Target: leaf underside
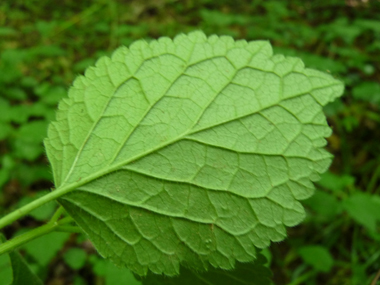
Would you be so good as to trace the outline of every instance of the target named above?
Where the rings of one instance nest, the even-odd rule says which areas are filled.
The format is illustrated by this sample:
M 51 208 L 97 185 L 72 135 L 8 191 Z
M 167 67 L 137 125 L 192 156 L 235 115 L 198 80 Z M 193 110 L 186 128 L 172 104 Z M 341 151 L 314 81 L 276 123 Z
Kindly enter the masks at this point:
M 111 58 L 104 57 L 75 80 L 67 97 L 60 102 L 56 121 L 50 124 L 45 145 L 53 170 L 56 188 L 71 187 L 76 189 L 62 197 L 59 201 L 88 235 L 101 255 L 120 265 L 125 265 L 140 276 L 148 272 L 178 275 L 180 263 L 200 271 L 210 265 L 224 269 L 233 269 L 235 261 L 248 262 L 255 258 L 255 248 L 265 248 L 273 241 L 282 241 L 286 235 L 285 226 L 294 226 L 304 218 L 304 209 L 298 201 L 313 194 L 314 183 L 330 164 L 332 156 L 323 149 L 331 132 L 322 110 L 323 106 L 343 93 L 343 84 L 328 74 L 305 68 L 300 59 L 273 54 L 270 44 L 265 41 L 235 41 L 230 37 L 205 36 L 202 32 L 194 32 L 187 35 L 181 34 L 173 40 L 165 37 L 151 42 L 137 41 L 128 48 L 122 47 L 115 51 Z

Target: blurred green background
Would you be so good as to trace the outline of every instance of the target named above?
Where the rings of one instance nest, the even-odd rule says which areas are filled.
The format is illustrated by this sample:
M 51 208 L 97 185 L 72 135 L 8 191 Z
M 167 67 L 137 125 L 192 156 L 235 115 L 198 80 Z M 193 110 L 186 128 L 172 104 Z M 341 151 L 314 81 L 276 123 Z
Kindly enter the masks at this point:
M 380 115 L 380 0 L 267 1 L 191 0 L 178 1 L 172 0 L 123 1 L 119 0 L 65 0 L 61 1 L 35 0 L 1 0 L 0 6 L 0 216 L 38 197 L 53 187 L 51 174 L 42 143 L 49 121 L 54 118 L 58 101 L 65 96 L 74 78 L 103 55 L 110 55 L 119 45 L 128 45 L 135 40 L 143 38 L 147 40 L 201 29 L 207 34 L 229 35 L 237 39 L 255 40 L 260 39 L 269 40 L 274 47 L 274 52 L 302 58 L 306 66 L 327 72 L 346 83 L 345 96 L 326 107 L 325 111 L 334 133 L 329 139 L 328 150 L 336 156 L 330 170 L 323 176 L 313 197 L 304 202 L 308 218 L 299 226 L 288 229 L 288 238 L 284 242 L 272 244 L 270 249 L 264 251 L 273 274 L 274 284 L 370 284 L 380 268 Z M 21 251 L 32 269 L 48 284 L 139 284 L 127 270 L 119 269 L 99 257 L 89 241 L 82 234 L 52 233 L 23 246 Z M 57 205 L 50 203 L 9 227 L 5 231 L 7 238 L 43 223 L 51 216 Z M 8 269 L 7 258 L 0 258 L 0 275 Z M 0 278 L 0 285 L 7 284 L 7 280 Z

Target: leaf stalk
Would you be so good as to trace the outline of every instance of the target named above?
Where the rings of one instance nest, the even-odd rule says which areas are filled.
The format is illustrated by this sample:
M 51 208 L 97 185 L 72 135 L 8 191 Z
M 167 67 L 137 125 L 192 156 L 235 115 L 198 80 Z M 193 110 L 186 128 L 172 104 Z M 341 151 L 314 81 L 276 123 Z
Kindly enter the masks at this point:
M 75 185 L 70 185 L 65 187 L 59 188 L 37 199 L 18 209 L 6 215 L 0 219 L 0 229 L 1 229 L 10 224 L 29 213 L 33 210 L 49 202 L 57 199 L 63 195 L 71 191 L 77 187 L 76 183 Z M 56 214 L 55 213 L 52 219 L 54 218 Z M 55 218 L 58 220 L 59 216 Z

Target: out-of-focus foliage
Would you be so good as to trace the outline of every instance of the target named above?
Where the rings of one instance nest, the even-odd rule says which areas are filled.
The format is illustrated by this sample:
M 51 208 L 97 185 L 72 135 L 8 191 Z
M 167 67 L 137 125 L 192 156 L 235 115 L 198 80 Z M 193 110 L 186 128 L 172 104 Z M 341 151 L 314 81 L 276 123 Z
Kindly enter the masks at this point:
M 36 285 L 42 285 L 41 281 L 36 274 L 32 271 L 18 251 L 13 251 L 8 254 L 2 255 L 2 261 L 6 263 L 1 264 L 0 274 L 2 278 L 1 279 L 0 284 L 4 284 L 21 285 L 25 284 Z M 0 243 L 7 241 L 4 236 L 0 233 Z
M 46 0 L 2 0 L 0 6 L 0 214 L 16 209 L 20 205 L 38 197 L 38 191 L 52 188 L 52 178 L 42 144 L 48 122 L 53 119 L 57 102 L 64 96 L 73 79 L 101 55 L 108 54 L 120 45 L 126 45 L 139 38 L 151 39 L 200 29 L 209 34 L 227 34 L 239 39 L 255 40 L 262 39 L 269 40 L 275 48 L 275 52 L 301 57 L 307 66 L 326 71 L 346 83 L 345 96 L 324 108 L 335 133 L 329 138 L 329 151 L 334 153 L 335 158 L 329 172 L 324 175 L 314 196 L 304 203 L 309 211 L 304 224 L 288 231 L 289 239 L 283 243 L 271 245 L 270 251 L 262 252 L 269 258 L 275 284 L 370 284 L 380 267 L 379 227 L 380 173 L 380 69 L 380 0 L 289 1 L 271 0 L 236 1 L 186 0 L 182 1 L 168 0 L 127 1 L 117 0 L 76 1 L 72 0 L 53 2 Z M 94 247 L 81 235 L 60 233 L 52 237 L 59 246 L 53 248 L 41 238 L 34 241 L 37 251 L 25 246 L 22 251 L 31 268 L 48 284 L 61 280 L 78 284 L 110 284 L 117 269 L 101 269 L 110 266 L 93 261 Z M 54 203 L 5 229 L 7 238 L 30 227 L 35 227 L 51 216 Z M 324 261 L 324 266 L 317 265 L 316 260 Z M 47 254 L 54 249 L 54 257 Z M 131 278 L 128 271 L 125 278 Z

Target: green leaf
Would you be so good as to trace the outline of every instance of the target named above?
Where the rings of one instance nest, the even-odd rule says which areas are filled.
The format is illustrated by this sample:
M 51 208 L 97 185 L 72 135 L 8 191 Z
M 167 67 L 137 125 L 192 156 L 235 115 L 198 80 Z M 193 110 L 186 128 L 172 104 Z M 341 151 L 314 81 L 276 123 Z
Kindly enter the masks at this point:
M 48 105 L 56 105 L 66 94 L 66 89 L 60 86 L 51 86 L 51 85 L 47 83 L 43 83 L 34 89 L 36 96 L 37 94 L 40 98 L 41 96 L 40 101 Z
M 12 36 L 17 35 L 17 31 L 12 28 L 8 27 L 0 27 L 0 36 Z
M 119 268 L 115 266 L 115 265 L 108 261 L 103 259 L 99 259 L 98 257 L 92 256 L 92 260 L 93 264 L 93 271 L 96 275 L 104 277 L 105 283 L 107 285 L 119 284 L 138 285 L 143 284 L 135 278 L 131 271 L 125 268 Z
M 32 272 L 21 256 L 17 251 L 14 251 L 9 254 L 11 261 L 13 273 L 13 281 L 12 285 L 23 285 L 27 284 L 34 285 L 41 285 L 43 284 L 41 280 Z
M 340 176 L 330 172 L 327 172 L 322 175 L 320 181 L 317 183 L 323 187 L 335 192 L 341 191 L 348 186 L 352 186 L 355 182 L 355 178 L 352 176 L 348 175 L 344 175 Z
M 41 285 L 43 284 L 41 280 L 34 274 L 21 256 L 18 251 L 12 251 L 9 255 L 11 264 L 13 280 L 12 285 L 23 285 L 27 284 L 34 285 Z M 1 284 L 7 284 L 2 282 L 9 277 L 6 276 L 8 275 L 3 272 L 1 272 L 1 276 L 3 280 L 2 279 Z M 0 238 L 3 243 L 5 241 L 4 237 L 0 233 Z M 4 255 L 2 256 L 6 256 L 8 255 Z
M 0 122 L 9 122 L 12 116 L 11 107 L 9 101 L 6 100 L 0 97 Z
M 237 285 L 265 285 L 272 284 L 271 279 L 272 274 L 269 268 L 265 267 L 266 260 L 264 256 L 259 253 L 254 263 L 237 263 L 234 271 L 227 271 L 220 269 L 216 269 L 214 268 L 207 272 L 203 273 L 191 271 L 185 268 L 181 268 L 181 275 L 174 277 L 159 276 L 154 274 L 148 274 L 147 278 L 142 278 L 143 282 L 143 285 L 175 285 L 179 284 L 184 285 L 191 285 L 195 284 L 200 285 L 209 285 L 213 284 L 218 285 L 222 284 Z
M 347 212 L 355 221 L 364 226 L 369 230 L 374 233 L 378 230 L 377 223 L 380 222 L 380 211 L 379 213 L 380 205 L 380 196 L 375 195 L 371 195 L 367 193 L 356 192 L 344 200 L 343 201 L 343 207 Z
M 47 180 L 51 180 L 52 176 L 51 171 L 48 166 L 42 165 L 33 165 L 33 166 L 25 164 L 18 164 L 16 168 L 14 169 L 12 173 L 21 180 L 20 181 L 21 185 L 29 185 L 36 181 L 43 179 Z
M 12 269 L 11 262 L 9 256 L 9 254 L 4 254 L 0 255 L 0 277 L 1 275 L 0 281 L 0 285 L 10 285 L 12 282 L 13 277 L 12 276 Z M 5 237 L 0 232 L 0 244 L 6 241 Z
M 356 19 L 354 23 L 355 25 L 363 28 L 366 29 L 372 30 L 377 33 L 380 33 L 380 21 L 376 20 L 364 19 Z
M 43 148 L 41 144 L 41 140 L 45 137 L 46 133 L 47 126 L 47 122 L 42 120 L 37 121 L 31 121 L 33 122 L 23 124 L 18 130 L 17 135 L 17 139 L 14 145 L 16 155 L 21 158 L 24 158 L 31 161 L 34 160 L 43 153 Z
M 353 95 L 354 98 L 365 101 L 380 105 L 380 84 L 376 82 L 362 82 L 354 87 L 352 91 Z
M 312 245 L 308 246 L 304 246 L 299 249 L 299 253 L 305 262 L 305 263 L 309 264 L 315 269 L 319 271 L 325 272 L 329 272 L 333 266 L 334 260 L 327 248 L 322 246 L 316 245 Z
M 318 221 L 318 220 L 322 221 L 329 222 L 341 211 L 342 207 L 338 200 L 332 195 L 323 191 L 317 190 L 313 196 L 308 199 L 304 201 L 304 204 L 312 209 L 318 214 L 313 218 Z
M 58 252 L 63 246 L 66 241 L 70 235 L 69 233 L 55 232 L 50 233 L 38 238 L 27 243 L 22 247 L 26 252 L 28 254 L 32 257 L 37 261 L 40 266 L 46 267 L 52 259 L 56 256 Z
M 207 269 L 210 264 L 215 268 L 232 269 L 236 261 L 249 262 L 256 258 L 255 247 L 263 248 L 269 246 L 270 242 L 283 240 L 286 235 L 285 226 L 296 226 L 304 217 L 304 209 L 298 201 L 309 197 L 314 191 L 313 182 L 329 167 L 332 156 L 323 149 L 331 132 L 322 111 L 323 106 L 342 94 L 343 84 L 328 74 L 305 68 L 300 59 L 272 54 L 272 48 L 267 41 L 235 41 L 230 37 L 205 36 L 201 31 L 186 35 L 181 34 L 173 40 L 165 37 L 153 42 L 137 41 L 128 48 L 121 47 L 110 58 L 104 57 L 75 80 L 68 97 L 61 101 L 55 122 L 50 124 L 45 142 L 47 154 L 53 169 L 56 190 L 66 194 L 59 201 L 90 238 L 101 255 L 112 260 L 116 265 L 125 265 L 139 275 L 147 274 L 148 269 L 158 274 L 177 275 L 181 263 L 197 270 Z
M 27 100 L 28 96 L 24 90 L 16 87 L 17 88 L 7 88 L 5 93 L 8 98 L 18 100 Z
M 72 269 L 77 270 L 83 267 L 85 263 L 86 259 L 87 256 L 85 251 L 82 249 L 76 248 L 72 248 L 68 250 L 67 250 L 63 256 L 63 257 L 65 261 Z
M 12 132 L 12 128 L 11 124 L 5 123 L 4 123 L 0 121 L 0 141 L 2 141 L 6 139 L 11 133 Z

